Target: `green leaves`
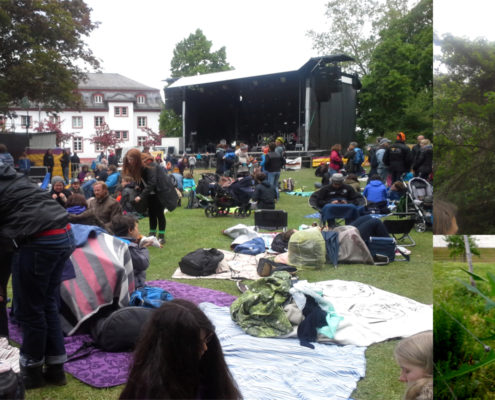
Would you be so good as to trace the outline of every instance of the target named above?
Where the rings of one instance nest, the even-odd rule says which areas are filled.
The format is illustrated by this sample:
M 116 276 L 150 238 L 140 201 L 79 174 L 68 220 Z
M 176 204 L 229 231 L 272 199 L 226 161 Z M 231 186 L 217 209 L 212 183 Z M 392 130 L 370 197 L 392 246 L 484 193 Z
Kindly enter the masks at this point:
M 208 40 L 200 29 L 191 35 L 177 44 L 174 50 L 171 66 L 172 77 L 176 78 L 180 77 L 197 75 L 228 70 L 233 68 L 226 62 L 226 50 L 224 46 L 215 52 L 211 52 L 212 42 Z

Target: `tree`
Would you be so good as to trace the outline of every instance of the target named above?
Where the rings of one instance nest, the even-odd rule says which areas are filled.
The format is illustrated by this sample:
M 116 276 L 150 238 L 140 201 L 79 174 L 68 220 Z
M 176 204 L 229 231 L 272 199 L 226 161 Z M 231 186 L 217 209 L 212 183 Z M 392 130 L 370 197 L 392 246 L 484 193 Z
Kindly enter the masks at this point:
M 100 64 L 82 39 L 98 26 L 90 21 L 90 10 L 83 0 L 0 0 L 0 112 L 8 114 L 8 108 L 13 104 L 19 104 L 23 97 L 27 97 L 32 102 L 41 103 L 46 107 L 57 111 L 64 106 L 79 108 L 82 104 L 80 96 L 76 91 L 79 81 L 85 78 L 86 65 L 97 68 Z
M 160 113 L 159 122 L 159 128 L 161 133 L 162 131 L 163 136 L 170 137 L 182 137 L 182 118 L 175 113 L 172 109 L 165 109 Z
M 463 261 L 466 261 L 466 244 L 463 236 L 459 235 L 450 235 L 445 238 L 447 243 L 447 247 L 450 251 L 449 256 L 454 259 L 458 257 Z M 471 254 L 477 255 L 479 258 L 480 253 L 477 247 L 476 243 L 474 239 L 468 235 L 467 238 L 468 243 Z
M 495 225 L 493 221 L 493 210 L 495 206 L 495 183 L 487 178 L 495 174 L 495 164 L 494 160 L 495 142 L 495 42 L 489 42 L 483 39 L 471 40 L 458 38 L 451 35 L 447 35 L 436 39 L 441 46 L 440 67 L 435 76 L 434 113 L 435 141 L 435 179 L 436 183 L 435 194 L 457 205 L 458 209 L 458 221 L 460 232 L 479 233 L 488 234 L 495 233 Z
M 104 123 L 101 126 L 97 127 L 94 135 L 90 139 L 91 144 L 97 144 L 103 148 L 106 153 L 108 148 L 113 148 L 124 141 L 120 136 L 121 135 L 116 135 L 114 131 L 109 128 L 108 124 Z
M 233 69 L 226 60 L 226 50 L 224 46 L 215 52 L 211 52 L 212 42 L 208 40 L 200 29 L 197 29 L 195 33 L 188 35 L 190 36 L 177 44 L 173 52 L 173 57 L 171 63 L 171 69 L 172 77 L 176 78 L 223 71 Z
M 330 29 L 326 32 L 318 33 L 312 30 L 307 33 L 313 40 L 313 47 L 321 54 L 336 54 L 343 53 L 352 57 L 356 60 L 351 64 L 359 74 L 363 76 L 369 74 L 369 64 L 373 53 L 380 40 L 379 33 L 390 25 L 392 21 L 405 15 L 407 11 L 407 0 L 388 0 L 384 1 L 372 0 L 332 0 L 327 3 L 326 15 L 330 21 Z
M 362 88 L 358 96 L 358 125 L 365 131 L 376 136 L 389 134 L 393 132 L 403 131 L 407 134 L 422 134 L 432 139 L 433 109 L 433 73 L 432 69 L 433 59 L 433 7 L 432 0 L 421 0 L 413 9 L 404 16 L 390 22 L 390 26 L 380 32 L 380 41 L 374 50 L 369 63 L 369 73 L 362 78 Z
M 145 127 L 146 128 L 141 128 L 142 131 L 146 133 L 147 136 L 145 140 L 143 141 L 142 146 L 147 146 L 149 147 L 154 146 L 161 145 L 162 134 L 154 132 L 151 128 Z
M 61 129 L 61 125 L 63 121 L 55 121 L 48 119 L 43 120 L 45 121 L 39 121 L 37 127 L 33 128 L 37 132 L 54 132 L 56 135 L 56 146 L 61 147 L 65 143 L 73 139 L 75 133 L 64 133 Z

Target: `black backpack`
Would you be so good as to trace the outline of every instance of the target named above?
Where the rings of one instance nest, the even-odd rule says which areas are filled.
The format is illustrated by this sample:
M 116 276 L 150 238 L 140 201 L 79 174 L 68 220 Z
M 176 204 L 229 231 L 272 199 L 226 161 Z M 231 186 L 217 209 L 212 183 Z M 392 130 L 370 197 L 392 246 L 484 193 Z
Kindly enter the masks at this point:
M 158 166 L 156 168 L 156 183 L 157 193 L 159 198 L 164 207 L 170 211 L 172 211 L 177 207 L 179 199 L 176 190 L 176 183 L 174 179 L 169 175 L 166 172 L 162 167 Z
M 185 255 L 179 262 L 180 270 L 187 275 L 196 276 L 205 276 L 214 274 L 219 264 L 224 259 L 224 254 L 215 248 L 209 249 L 198 249 Z
M 112 312 L 109 316 L 101 318 L 94 322 L 90 330 L 90 334 L 94 341 L 93 345 L 105 351 L 112 352 L 116 352 L 131 351 L 137 343 L 142 330 L 156 309 L 144 307 L 125 307 Z
M 0 373 L 0 399 L 25 399 L 25 388 L 22 380 L 19 374 L 16 374 L 13 370 L 9 368 L 9 369 Z

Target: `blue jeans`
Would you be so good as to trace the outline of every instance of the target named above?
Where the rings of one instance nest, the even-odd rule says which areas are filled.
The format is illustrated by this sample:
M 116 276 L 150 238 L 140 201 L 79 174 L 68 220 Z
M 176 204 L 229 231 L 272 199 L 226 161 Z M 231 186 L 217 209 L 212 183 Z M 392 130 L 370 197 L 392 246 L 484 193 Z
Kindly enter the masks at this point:
M 90 199 L 89 198 L 94 196 L 93 187 L 93 185 L 96 181 L 96 179 L 91 179 L 84 183 L 83 183 L 81 187 L 84 193 L 86 199 Z
M 12 266 L 12 279 L 15 296 L 15 317 L 20 322 L 23 333 L 23 339 L 20 354 L 20 365 L 26 367 L 35 367 L 44 364 L 63 364 L 67 358 L 65 350 L 64 339 L 59 316 L 59 297 L 61 276 L 65 261 L 69 258 L 75 247 L 73 234 L 70 230 L 62 234 L 39 237 L 21 245 L 14 255 Z
M 64 179 L 66 184 L 70 183 L 69 174 L 69 167 L 67 166 L 68 167 L 63 167 L 63 171 Z
M 278 184 L 280 176 L 280 172 L 267 172 L 267 180 L 270 185 L 276 190 L 277 197 L 277 201 L 279 198 L 279 193 Z

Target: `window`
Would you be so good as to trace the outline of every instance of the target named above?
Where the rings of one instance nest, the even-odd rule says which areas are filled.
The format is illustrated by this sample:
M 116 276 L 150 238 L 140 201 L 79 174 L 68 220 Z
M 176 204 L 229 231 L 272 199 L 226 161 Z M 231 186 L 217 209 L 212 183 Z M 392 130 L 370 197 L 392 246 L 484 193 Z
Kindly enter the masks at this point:
M 146 136 L 138 136 L 137 139 L 137 145 L 140 146 L 144 146 L 144 144 L 147 138 Z
M 74 137 L 73 140 L 73 151 L 74 153 L 83 151 L 83 138 L 81 137 Z
M 57 116 L 52 115 L 48 117 L 49 122 L 53 124 L 58 124 L 59 122 L 59 117 Z
M 94 117 L 94 126 L 97 127 L 101 127 L 104 123 L 104 117 L 102 116 L 98 116 Z
M 137 104 L 145 104 L 146 101 L 146 97 L 143 95 L 138 95 L 137 98 Z
M 78 129 L 79 128 L 83 128 L 83 120 L 82 116 L 73 116 L 72 119 L 72 128 Z
M 127 110 L 128 112 L 128 107 L 114 107 L 114 115 L 117 116 L 126 117 L 128 115 Z
M 129 138 L 128 131 L 115 131 L 115 134 L 117 138 L 124 140 L 128 140 Z
M 27 116 L 23 115 L 22 117 L 21 115 L 21 127 L 27 128 L 25 127 L 31 127 L 31 116 Z
M 103 103 L 103 95 L 99 94 L 95 94 L 93 97 L 94 102 L 95 104 L 99 104 Z
M 138 127 L 147 127 L 147 117 L 137 117 L 137 123 Z
M 102 145 L 98 143 L 95 143 L 95 151 L 98 152 L 104 151 L 104 149 Z

